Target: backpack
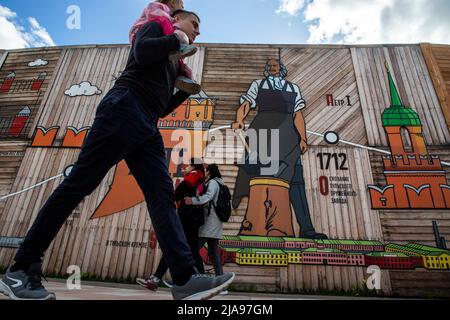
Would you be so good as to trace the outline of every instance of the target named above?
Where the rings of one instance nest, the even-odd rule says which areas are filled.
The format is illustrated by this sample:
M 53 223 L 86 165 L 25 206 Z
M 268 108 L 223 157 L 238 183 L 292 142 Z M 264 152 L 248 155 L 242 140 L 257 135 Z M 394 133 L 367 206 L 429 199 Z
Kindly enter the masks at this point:
M 218 183 L 219 187 L 219 193 L 217 203 L 218 204 L 214 205 L 214 201 L 211 201 L 208 214 L 210 214 L 211 204 L 214 206 L 217 215 L 219 219 L 223 222 L 228 222 L 230 218 L 231 214 L 231 194 L 228 187 L 224 184 L 219 183 L 216 179 L 215 181 Z

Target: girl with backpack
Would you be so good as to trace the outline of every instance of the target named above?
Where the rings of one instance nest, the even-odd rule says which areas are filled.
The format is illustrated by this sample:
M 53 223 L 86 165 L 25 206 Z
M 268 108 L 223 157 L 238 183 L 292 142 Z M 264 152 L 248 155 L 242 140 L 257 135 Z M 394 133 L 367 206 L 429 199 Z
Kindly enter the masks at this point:
M 206 170 L 207 189 L 204 195 L 197 197 L 189 197 L 185 198 L 185 203 L 188 205 L 204 205 L 205 223 L 199 228 L 199 248 L 203 247 L 206 242 L 208 245 L 208 254 L 213 264 L 216 277 L 223 274 L 219 248 L 219 240 L 223 239 L 223 223 L 216 212 L 217 205 L 219 198 L 219 194 L 221 190 L 221 186 L 225 186 L 217 164 L 210 164 Z

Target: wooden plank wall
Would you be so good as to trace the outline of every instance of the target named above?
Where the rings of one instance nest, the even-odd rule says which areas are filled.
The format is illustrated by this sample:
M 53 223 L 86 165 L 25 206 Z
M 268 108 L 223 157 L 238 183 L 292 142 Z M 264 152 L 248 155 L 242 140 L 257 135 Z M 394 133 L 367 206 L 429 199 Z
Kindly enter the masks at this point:
M 450 128 L 450 46 L 446 45 L 432 45 L 424 43 L 420 45 L 434 85 L 436 92 L 442 107 L 447 124 Z
M 413 271 L 404 271 L 396 270 L 390 271 L 392 286 L 392 291 L 394 295 L 400 296 L 427 297 L 431 298 L 438 297 L 448 297 L 450 290 L 450 272 L 446 272 L 430 270 L 417 269 Z
M 43 102 L 44 108 L 42 108 L 37 120 L 35 126 L 39 125 L 48 128 L 54 126 L 61 126 L 56 139 L 62 139 L 65 133 L 65 128 L 72 126 L 76 128 L 80 128 L 88 126 L 92 123 L 95 116 L 96 107 L 104 96 L 113 86 L 115 77 L 119 72 L 123 70 L 128 54 L 129 46 L 125 46 L 116 48 L 102 47 L 97 47 L 78 49 L 64 49 L 61 55 L 61 61 L 51 91 L 45 98 Z M 91 96 L 84 96 L 70 97 L 64 93 L 73 86 L 78 85 L 84 81 L 88 81 L 102 92 Z
M 57 48 L 49 48 L 47 49 L 29 49 L 12 51 L 8 52 L 6 59 L 0 69 L 0 82 L 3 83 L 6 77 L 13 72 L 15 73 L 15 78 L 9 90 L 0 92 L 0 134 L 2 139 L 27 139 L 27 136 L 33 134 L 33 121 L 37 117 L 42 100 L 52 79 L 53 74 L 60 57 L 61 49 Z M 17 136 L 9 136 L 9 129 L 16 115 L 26 107 L 29 107 L 31 113 L 21 133 Z M 43 84 L 32 89 L 32 83 L 38 81 L 38 76 L 46 73 Z
M 7 75 L 14 71 L 16 76 L 8 92 L 0 92 L 0 195 L 6 195 L 12 192 L 21 190 L 14 184 L 16 179 L 29 142 L 27 136 L 34 131 L 33 122 L 37 115 L 43 98 L 51 81 L 56 67 L 58 63 L 61 51 L 58 47 L 49 49 L 33 49 L 6 51 L 0 53 L 0 78 L 2 84 Z M 29 107 L 31 113 L 25 124 L 22 132 L 18 135 L 10 136 L 10 128 L 17 114 L 26 107 Z M 0 201 L 0 231 L 10 222 L 7 218 L 15 211 L 9 212 L 5 209 L 6 205 L 6 201 Z M 42 71 L 46 73 L 45 79 L 38 90 L 31 90 L 31 84 Z M 0 233 L 1 237 L 6 234 Z
M 15 180 L 23 158 L 24 157 L 27 144 L 26 142 L 0 142 L 0 196 L 4 196 L 10 194 L 14 181 Z M 4 212 L 5 201 L 0 201 L 0 227 L 6 223 Z
M 439 228 L 440 235 L 446 239 L 447 243 L 450 238 L 450 214 L 449 210 L 384 210 L 378 212 L 381 222 L 385 242 L 391 242 L 399 244 L 414 242 L 435 247 L 436 245 L 432 221 L 436 221 Z M 405 296 L 432 295 L 441 295 L 446 290 L 450 293 L 450 280 L 448 271 L 434 271 L 417 269 L 408 271 L 390 270 L 392 290 L 393 294 Z M 370 159 L 374 176 L 377 178 L 377 183 L 385 185 L 382 160 L 379 153 L 375 154 L 371 152 Z M 448 148 L 440 147 L 428 147 L 430 154 L 438 155 L 442 161 L 450 162 L 450 153 Z M 450 167 L 444 166 L 446 173 L 447 181 L 450 181 Z
M 365 132 L 361 129 L 364 125 L 355 74 L 352 63 L 352 58 L 349 49 L 342 49 L 324 48 L 318 49 L 311 47 L 299 49 L 291 48 L 281 50 L 281 59 L 285 64 L 288 70 L 288 79 L 299 86 L 308 107 L 303 111 L 308 130 L 323 134 L 328 131 L 338 132 L 341 139 L 364 145 L 368 143 Z M 345 106 L 327 106 L 326 94 L 332 94 L 334 99 L 345 99 Z M 309 143 L 325 145 L 322 138 L 314 136 L 309 136 Z M 351 106 L 347 106 L 346 96 L 350 97 Z
M 381 116 L 385 108 L 390 105 L 389 88 L 386 71 L 384 66 L 385 60 L 391 67 L 392 73 L 404 105 L 410 106 L 417 111 L 423 124 L 424 136 L 429 153 L 440 157 L 441 161 L 449 161 L 450 156 L 448 127 L 432 80 L 432 72 L 428 72 L 427 65 L 418 45 L 396 47 L 391 46 L 375 48 L 351 48 L 352 52 L 366 130 L 370 145 L 388 151 L 387 137 L 381 122 Z M 371 212 L 379 215 L 385 241 L 401 244 L 415 242 L 432 246 L 436 246 L 432 224 L 432 220 L 437 222 L 441 233 L 446 239 L 450 239 L 450 210 L 384 210 Z M 448 280 L 448 272 L 427 272 L 422 270 L 408 271 L 394 271 L 390 270 L 392 290 L 393 294 L 413 295 L 420 291 L 430 294 L 436 293 L 436 288 L 442 289 L 442 285 L 450 287 Z M 370 152 L 370 162 L 375 184 L 385 185 L 384 167 L 381 154 L 377 152 Z M 416 290 L 407 290 L 418 276 L 422 281 L 416 281 Z M 447 173 L 447 181 L 450 181 L 450 170 L 449 166 L 443 166 Z M 432 289 L 436 281 L 443 283 Z
M 206 52 L 206 48 L 204 47 L 198 47 L 198 49 L 197 53 L 193 56 L 189 57 L 185 59 L 185 63 L 192 69 L 193 73 L 193 78 L 197 83 L 201 84 L 202 82 L 203 75 L 204 61 Z
M 8 52 L 3 50 L 0 50 L 0 68 L 1 68 L 3 64 L 6 59 Z
M 366 186 L 372 182 L 368 151 L 349 147 L 332 147 L 312 146 L 309 152 L 303 156 L 306 188 L 307 195 L 313 221 L 317 231 L 325 233 L 332 239 L 352 239 L 377 240 L 384 241 L 379 217 L 369 210 L 368 206 L 369 200 Z M 300 288 L 306 290 L 349 290 L 360 287 L 366 277 L 365 268 L 359 267 L 315 266 L 293 265 L 283 270 L 285 274 L 281 278 L 284 285 L 292 291 Z M 319 189 L 319 180 L 320 176 L 335 177 L 348 177 L 356 196 L 348 198 L 348 204 L 332 203 L 332 195 L 323 196 Z M 349 172 L 339 171 L 332 167 L 328 170 L 322 170 L 317 157 L 318 153 L 334 153 L 334 152 L 347 154 Z M 383 271 L 382 284 L 382 289 L 387 295 L 390 291 L 389 271 Z

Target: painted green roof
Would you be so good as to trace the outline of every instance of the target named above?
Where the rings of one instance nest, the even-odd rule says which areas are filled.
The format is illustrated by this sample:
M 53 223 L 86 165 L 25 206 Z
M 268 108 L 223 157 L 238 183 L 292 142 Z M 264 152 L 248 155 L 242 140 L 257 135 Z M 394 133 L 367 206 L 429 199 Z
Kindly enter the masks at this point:
M 450 251 L 443 249 L 412 243 L 411 243 L 404 245 L 393 244 L 389 244 L 385 247 L 388 249 L 390 248 L 395 249 L 411 252 L 412 254 L 407 253 L 409 254 L 407 255 L 413 255 L 434 256 L 438 256 L 443 254 L 447 254 L 450 255 Z
M 225 236 L 224 235 L 223 240 L 234 241 L 239 241 L 240 239 L 240 237 L 238 236 Z
M 236 248 L 234 247 L 232 248 L 224 248 L 222 249 L 226 251 L 224 252 L 238 252 L 243 249 L 239 248 Z
M 252 248 L 244 248 L 239 251 L 239 252 L 245 254 L 272 254 L 285 255 L 284 251 L 283 250 L 275 249 L 270 249 Z
M 429 246 L 413 243 L 408 243 L 408 244 L 404 246 L 406 247 L 414 249 L 419 250 L 436 253 L 445 253 L 450 254 L 450 251 L 448 250 L 443 249 Z
M 326 239 L 328 240 L 316 240 L 316 243 L 321 244 L 327 244 L 332 245 L 330 244 L 347 245 L 382 245 L 384 244 L 379 241 L 373 240 L 352 240 L 342 239 L 334 240 L 330 240 Z
M 313 248 L 309 248 L 302 251 L 305 252 L 312 252 L 329 253 L 344 253 L 343 251 L 336 249 L 321 249 Z
M 421 121 L 416 111 L 411 108 L 404 106 L 392 106 L 384 111 L 382 115 L 382 123 L 384 127 L 395 126 L 422 126 Z
M 409 256 L 405 254 L 396 252 L 375 252 L 367 254 L 367 256 L 384 257 L 388 257 L 392 256 L 393 257 L 408 258 Z
M 286 253 L 301 253 L 302 251 L 303 250 L 295 249 L 284 249 L 282 250 Z
M 420 253 L 413 249 L 405 246 L 403 245 L 396 244 L 392 243 L 390 243 L 385 246 L 385 248 L 386 250 L 391 249 L 395 249 L 403 251 L 407 251 L 409 255 L 420 255 Z
M 252 236 L 240 236 L 240 239 L 243 241 L 249 241 L 268 242 L 282 242 L 284 241 L 283 238 L 279 237 L 270 237 Z
M 311 239 L 301 238 L 297 238 L 285 237 L 281 239 L 285 240 L 283 241 L 290 242 L 311 242 L 309 243 L 315 242 L 315 241 Z

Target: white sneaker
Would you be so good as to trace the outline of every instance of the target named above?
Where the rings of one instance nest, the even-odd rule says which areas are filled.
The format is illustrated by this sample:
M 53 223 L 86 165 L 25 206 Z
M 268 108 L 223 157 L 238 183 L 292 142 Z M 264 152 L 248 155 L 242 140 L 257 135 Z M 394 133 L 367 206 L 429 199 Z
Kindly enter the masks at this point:
M 42 265 L 39 263 L 35 263 L 30 266 L 29 271 L 20 270 L 12 272 L 10 267 L 4 276 L 0 281 L 0 293 L 1 293 L 7 296 L 12 300 L 56 300 L 55 294 L 46 290 L 41 281 L 42 275 Z
M 195 54 L 198 50 L 198 48 L 194 46 L 183 44 L 185 45 L 181 45 L 180 50 L 173 53 L 169 56 L 169 59 L 172 61 L 177 61 L 184 58 L 189 57 Z
M 193 80 L 183 76 L 181 76 L 176 79 L 175 86 L 178 89 L 187 93 L 191 95 L 195 95 L 201 92 L 202 88 L 201 85 L 200 85 Z

